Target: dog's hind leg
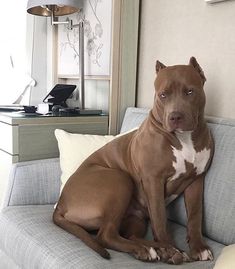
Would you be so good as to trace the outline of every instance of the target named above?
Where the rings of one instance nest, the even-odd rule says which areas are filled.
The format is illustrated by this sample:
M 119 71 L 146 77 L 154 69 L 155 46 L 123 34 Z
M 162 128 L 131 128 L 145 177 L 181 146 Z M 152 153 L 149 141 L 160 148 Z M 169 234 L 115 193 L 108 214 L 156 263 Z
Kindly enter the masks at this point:
M 146 234 L 147 230 L 147 221 L 143 218 L 138 217 L 135 215 L 130 215 L 123 219 L 120 229 L 121 234 L 123 237 L 128 239 L 134 236 L 137 238 L 144 238 Z
M 141 243 L 132 241 L 127 238 L 125 238 L 119 234 L 120 230 L 120 223 L 122 223 L 123 216 L 125 212 L 126 208 L 123 203 L 120 202 L 113 205 L 113 210 L 109 210 L 109 214 L 105 217 L 103 223 L 98 232 L 97 237 L 98 242 L 106 248 L 126 252 L 132 255 L 136 258 L 143 261 L 156 261 L 160 259 L 157 253 L 152 246 L 148 246 Z M 145 228 L 140 224 L 139 228 L 138 226 L 133 227 L 139 236 L 145 234 Z M 123 191 L 121 195 L 124 195 Z
M 59 209 L 57 207 L 53 215 L 53 222 L 60 227 L 74 235 L 84 242 L 84 243 L 103 257 L 103 258 L 108 259 L 110 258 L 110 255 L 106 249 L 104 248 L 92 237 L 90 235 L 87 231 L 80 226 L 75 223 L 69 221 L 65 219 L 63 215 L 61 214 Z
M 83 169 L 79 170 L 79 177 L 72 176 L 65 186 L 62 193 L 54 214 L 53 219 L 57 225 L 81 239 L 86 244 L 98 253 L 103 257 L 108 258 L 108 254 L 105 248 L 108 248 L 132 254 L 137 258 L 144 261 L 152 261 L 157 259 L 157 254 L 153 249 L 124 238 L 119 235 L 120 224 L 126 212 L 133 194 L 133 182 L 129 175 L 121 170 L 108 168 L 97 166 L 93 166 L 88 169 Z M 87 231 L 93 231 L 98 230 L 97 238 L 92 238 Z
M 132 255 L 136 258 L 143 261 L 155 261 L 160 259 L 156 251 L 151 247 L 146 246 L 142 244 L 125 238 L 119 235 L 118 228 L 114 222 L 113 223 L 112 219 L 108 219 L 104 226 L 102 226 L 98 233 L 97 238 L 98 242 L 106 248 L 107 248 L 124 252 L 126 252 Z

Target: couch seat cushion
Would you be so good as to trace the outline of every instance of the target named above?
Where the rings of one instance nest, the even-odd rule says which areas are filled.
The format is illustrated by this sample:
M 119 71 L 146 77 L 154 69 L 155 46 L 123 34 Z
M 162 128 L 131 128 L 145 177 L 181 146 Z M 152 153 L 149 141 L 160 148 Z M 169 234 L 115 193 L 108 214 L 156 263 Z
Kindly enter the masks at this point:
M 174 265 L 167 265 L 160 262 L 156 263 L 144 263 L 135 259 L 127 254 L 109 250 L 111 255 L 111 261 L 104 260 L 86 246 L 80 240 L 53 224 L 52 219 L 53 205 L 32 205 L 30 206 L 13 206 L 5 208 L 0 215 L 0 248 L 5 251 L 7 255 L 13 259 L 21 268 L 28 269 L 40 268 L 41 269 L 77 269 L 81 268 L 85 269 L 106 269 L 134 268 L 132 269 L 152 268 L 156 269 L 176 268 Z M 186 233 L 185 227 L 171 222 L 170 227 L 179 248 L 185 249 L 186 245 L 185 241 Z M 178 266 L 177 269 L 185 268 L 192 269 L 212 269 L 215 262 L 197 262 L 195 263 L 190 263 Z M 224 246 L 211 240 L 207 241 L 212 248 L 216 258 L 219 254 Z

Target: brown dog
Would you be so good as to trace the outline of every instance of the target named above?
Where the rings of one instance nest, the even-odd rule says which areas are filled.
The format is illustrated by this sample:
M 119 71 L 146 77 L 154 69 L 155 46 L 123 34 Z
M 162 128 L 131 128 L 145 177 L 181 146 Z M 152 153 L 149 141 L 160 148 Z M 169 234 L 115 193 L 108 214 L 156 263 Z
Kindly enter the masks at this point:
M 109 258 L 109 254 L 105 248 L 131 253 L 138 259 L 145 261 L 163 260 L 169 263 L 180 263 L 188 259 L 187 255 L 175 248 L 167 230 L 166 206 L 183 192 L 188 216 L 188 239 L 190 250 L 190 255 L 193 260 L 209 260 L 213 259 L 211 252 L 203 240 L 201 232 L 203 184 L 205 172 L 208 168 L 213 154 L 213 141 L 204 119 L 205 96 L 203 86 L 206 79 L 201 68 L 194 57 L 191 57 L 189 65 L 179 65 L 168 67 L 157 61 L 156 66 L 157 77 L 155 81 L 155 96 L 153 108 L 139 129 L 115 139 L 97 151 L 88 158 L 84 162 L 70 178 L 65 185 L 53 216 L 54 223 L 76 236 L 103 257 Z M 145 235 L 148 218 L 150 221 L 154 238 L 152 242 L 143 239 Z M 88 231 L 98 231 L 96 238 L 90 236 Z

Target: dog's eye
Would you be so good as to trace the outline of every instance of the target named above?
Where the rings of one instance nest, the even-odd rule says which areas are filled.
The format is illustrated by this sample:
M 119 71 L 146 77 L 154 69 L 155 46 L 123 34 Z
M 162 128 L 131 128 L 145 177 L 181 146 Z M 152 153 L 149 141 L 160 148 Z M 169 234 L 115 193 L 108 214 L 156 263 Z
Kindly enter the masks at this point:
M 166 94 L 165 93 L 161 93 L 160 96 L 161 100 L 162 99 L 166 98 Z
M 193 93 L 193 89 L 189 89 L 186 91 L 186 95 L 192 95 Z

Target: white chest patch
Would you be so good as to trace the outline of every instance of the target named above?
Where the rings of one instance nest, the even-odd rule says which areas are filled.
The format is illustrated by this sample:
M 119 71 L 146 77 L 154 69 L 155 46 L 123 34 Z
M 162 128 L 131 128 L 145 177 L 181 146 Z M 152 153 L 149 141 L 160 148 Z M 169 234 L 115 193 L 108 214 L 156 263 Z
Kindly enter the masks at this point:
M 174 163 L 172 164 L 175 169 L 175 174 L 168 180 L 171 181 L 177 179 L 180 175 L 186 172 L 186 170 L 185 161 L 186 161 L 192 164 L 196 169 L 196 174 L 198 175 L 204 172 L 206 166 L 209 160 L 210 156 L 210 149 L 208 149 L 204 148 L 202 151 L 198 152 L 195 151 L 192 139 L 192 132 L 187 131 L 189 132 L 176 133 L 176 135 L 180 142 L 182 146 L 181 150 L 175 149 L 177 148 L 172 147 L 173 153 L 176 159 L 177 160 L 172 162 Z

